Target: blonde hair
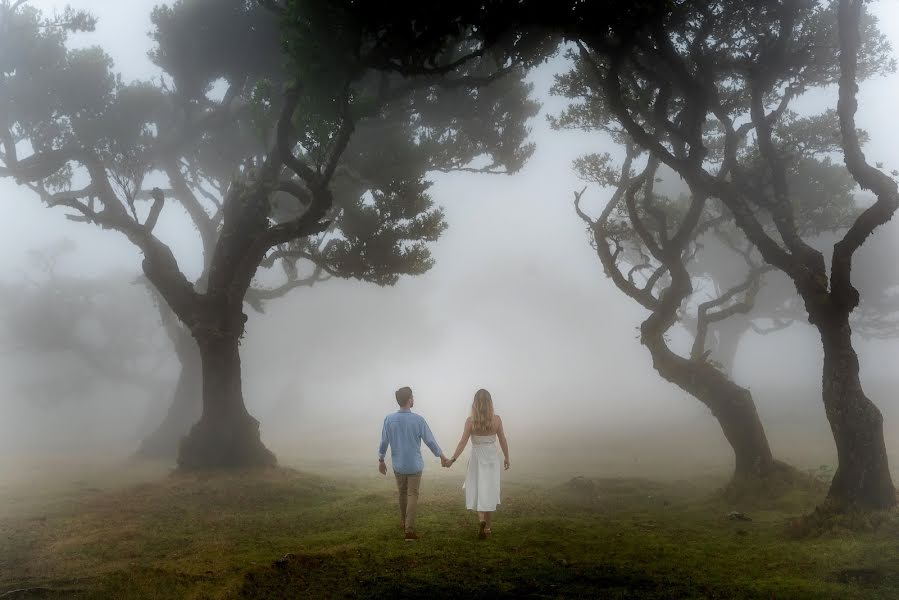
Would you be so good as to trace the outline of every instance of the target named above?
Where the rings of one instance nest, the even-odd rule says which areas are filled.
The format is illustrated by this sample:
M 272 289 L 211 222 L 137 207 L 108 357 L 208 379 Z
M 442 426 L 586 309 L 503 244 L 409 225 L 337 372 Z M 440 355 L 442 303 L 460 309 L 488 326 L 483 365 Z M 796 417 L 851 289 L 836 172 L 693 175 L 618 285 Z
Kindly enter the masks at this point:
M 471 412 L 472 428 L 473 431 L 490 431 L 493 425 L 494 411 L 492 398 L 489 392 L 485 389 L 479 389 L 476 393 L 473 400 Z

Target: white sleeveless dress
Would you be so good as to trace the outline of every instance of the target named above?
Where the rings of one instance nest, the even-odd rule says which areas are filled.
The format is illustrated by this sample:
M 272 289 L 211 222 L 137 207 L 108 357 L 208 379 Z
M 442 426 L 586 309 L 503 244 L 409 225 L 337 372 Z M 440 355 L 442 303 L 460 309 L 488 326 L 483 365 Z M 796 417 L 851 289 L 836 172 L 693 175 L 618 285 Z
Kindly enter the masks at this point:
M 467 509 L 482 512 L 493 512 L 500 503 L 501 474 L 502 465 L 496 443 L 496 434 L 491 435 L 471 435 L 471 450 L 464 485 L 466 504 Z

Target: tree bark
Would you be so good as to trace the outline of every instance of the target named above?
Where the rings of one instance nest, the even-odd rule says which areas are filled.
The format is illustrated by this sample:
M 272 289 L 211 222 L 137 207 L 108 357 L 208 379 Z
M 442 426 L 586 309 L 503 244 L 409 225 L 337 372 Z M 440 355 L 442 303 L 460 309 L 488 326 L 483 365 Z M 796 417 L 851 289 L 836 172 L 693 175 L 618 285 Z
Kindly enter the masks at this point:
M 650 351 L 655 369 L 665 379 L 692 395 L 709 408 L 719 423 L 726 439 L 732 448 L 735 456 L 734 480 L 746 480 L 764 478 L 779 468 L 780 463 L 774 460 L 766 435 L 750 392 L 732 381 L 723 373 L 705 361 L 686 359 L 672 352 L 665 343 L 662 335 L 654 335 L 650 330 L 653 325 L 652 317 L 643 324 L 643 343 Z
M 159 460 L 173 460 L 177 458 L 179 445 L 183 437 L 187 435 L 192 425 L 197 422 L 202 413 L 202 370 L 200 357 L 196 342 L 188 334 L 184 333 L 185 339 L 176 345 L 176 351 L 180 364 L 180 372 L 169 408 L 163 420 L 157 428 L 143 440 L 135 455 L 140 458 Z
M 201 335 L 196 334 L 202 366 L 202 415 L 181 443 L 178 460 L 179 468 L 189 470 L 217 468 L 274 466 L 276 462 L 274 454 L 265 447 L 260 438 L 258 421 L 251 416 L 246 409 L 242 393 L 241 368 L 239 349 L 239 335 L 224 334 L 208 330 Z
M 823 400 L 838 452 L 838 465 L 828 493 L 828 500 L 834 508 L 843 511 L 848 509 L 875 510 L 892 508 L 898 503 L 890 473 L 883 432 L 883 419 L 880 411 L 864 393 L 860 379 L 858 358 L 852 344 L 849 317 L 847 313 L 815 320 L 821 335 L 824 349 Z

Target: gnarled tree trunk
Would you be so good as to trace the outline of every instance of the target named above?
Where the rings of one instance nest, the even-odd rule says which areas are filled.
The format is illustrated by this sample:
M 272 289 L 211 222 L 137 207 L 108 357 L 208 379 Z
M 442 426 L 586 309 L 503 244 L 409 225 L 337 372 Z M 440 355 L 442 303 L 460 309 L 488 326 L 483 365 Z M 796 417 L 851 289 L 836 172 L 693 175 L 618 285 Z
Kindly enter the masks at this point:
M 774 460 L 766 435 L 750 392 L 732 381 L 715 367 L 704 361 L 683 358 L 670 350 L 664 341 L 662 333 L 654 330 L 656 320 L 652 316 L 641 327 L 643 344 L 650 350 L 654 367 L 662 377 L 692 395 L 709 408 L 721 427 L 725 437 L 733 450 L 735 458 L 734 480 L 747 480 L 764 478 L 779 468 L 781 464 Z
M 823 386 L 823 400 L 838 452 L 838 466 L 828 493 L 828 500 L 839 510 L 856 508 L 866 510 L 891 508 L 898 504 L 890 473 L 883 432 L 883 419 L 880 411 L 863 392 L 859 374 L 859 362 L 853 347 L 848 313 L 815 320 L 821 334 L 824 351 Z
M 214 332 L 206 332 L 196 336 L 202 364 L 202 415 L 181 443 L 178 460 L 179 467 L 183 469 L 194 469 L 266 466 L 273 466 L 277 463 L 274 454 L 265 447 L 260 438 L 259 423 L 246 410 L 242 393 L 241 368 L 239 349 L 239 335 Z
M 157 460 L 173 460 L 177 458 L 179 445 L 183 437 L 189 432 L 190 428 L 202 415 L 202 372 L 200 355 L 196 343 L 188 334 L 184 334 L 186 338 L 183 342 L 176 345 L 180 366 L 180 372 L 171 403 L 163 420 L 142 442 L 136 453 L 136 457 Z

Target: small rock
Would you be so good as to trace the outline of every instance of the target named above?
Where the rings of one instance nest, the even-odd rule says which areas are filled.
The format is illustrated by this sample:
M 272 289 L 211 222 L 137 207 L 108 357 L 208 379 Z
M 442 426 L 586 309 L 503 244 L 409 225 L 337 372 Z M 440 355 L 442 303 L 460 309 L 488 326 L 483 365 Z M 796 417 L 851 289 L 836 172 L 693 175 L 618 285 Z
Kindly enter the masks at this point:
M 729 520 L 752 521 L 752 519 L 746 515 L 740 512 L 736 511 L 732 511 L 726 515 Z
M 273 563 L 275 567 L 282 568 L 286 567 L 291 560 L 295 558 L 295 554 L 289 553 L 278 559 Z

